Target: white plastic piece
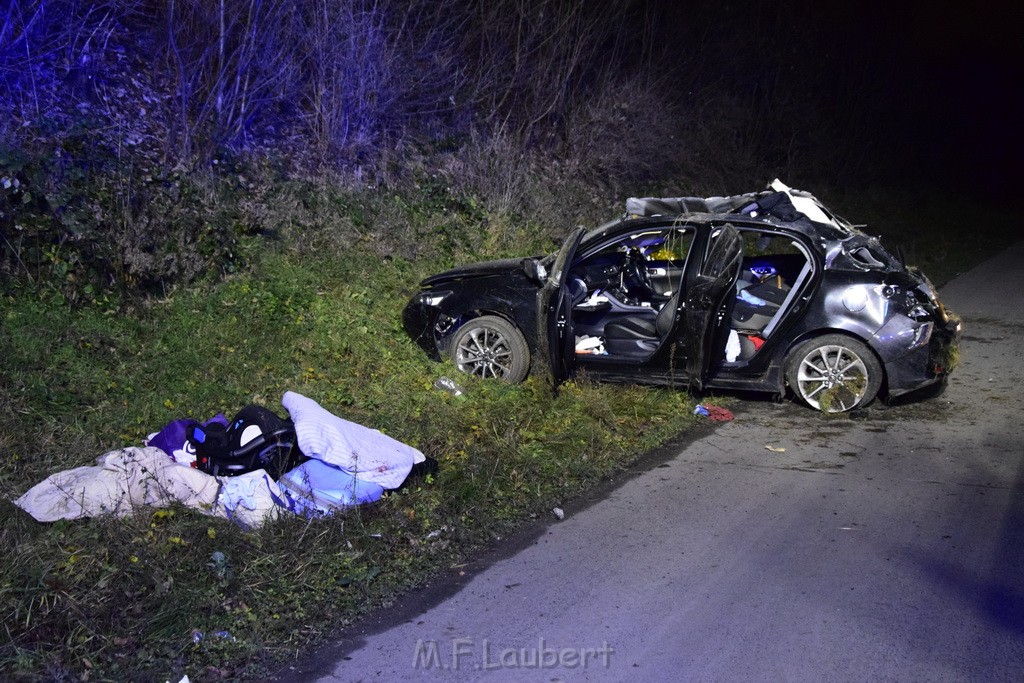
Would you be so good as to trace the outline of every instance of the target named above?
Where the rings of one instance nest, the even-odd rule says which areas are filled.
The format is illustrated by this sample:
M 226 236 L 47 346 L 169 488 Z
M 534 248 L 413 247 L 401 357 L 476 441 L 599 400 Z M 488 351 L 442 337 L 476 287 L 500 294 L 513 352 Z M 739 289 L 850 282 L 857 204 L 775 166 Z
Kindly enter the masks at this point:
M 730 329 L 728 339 L 726 344 L 725 353 L 727 362 L 735 362 L 739 356 L 741 350 L 739 337 L 735 329 Z
M 786 193 L 789 197 L 795 209 L 814 222 L 823 223 L 837 228 L 841 227 L 824 212 L 813 198 L 797 195 L 793 193 L 792 189 L 776 178 L 770 185 L 770 188 L 776 191 Z

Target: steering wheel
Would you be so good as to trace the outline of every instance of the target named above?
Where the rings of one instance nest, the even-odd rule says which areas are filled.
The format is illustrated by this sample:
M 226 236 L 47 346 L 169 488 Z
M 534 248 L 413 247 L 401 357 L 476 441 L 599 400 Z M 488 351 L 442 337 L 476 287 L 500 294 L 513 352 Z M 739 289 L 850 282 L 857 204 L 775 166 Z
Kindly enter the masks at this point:
M 644 257 L 640 249 L 635 248 L 629 250 L 623 269 L 624 283 L 631 294 L 649 296 L 653 295 L 655 291 Z

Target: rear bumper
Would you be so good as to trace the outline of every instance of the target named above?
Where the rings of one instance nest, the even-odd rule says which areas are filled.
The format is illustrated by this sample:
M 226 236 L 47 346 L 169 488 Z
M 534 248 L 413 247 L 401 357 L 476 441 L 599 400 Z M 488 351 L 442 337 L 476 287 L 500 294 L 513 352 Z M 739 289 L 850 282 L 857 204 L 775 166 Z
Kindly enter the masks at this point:
M 940 381 L 951 373 L 958 363 L 961 325 L 958 320 L 951 319 L 944 323 L 936 322 L 929 343 L 885 364 L 888 392 L 889 396 L 897 396 L 926 387 Z

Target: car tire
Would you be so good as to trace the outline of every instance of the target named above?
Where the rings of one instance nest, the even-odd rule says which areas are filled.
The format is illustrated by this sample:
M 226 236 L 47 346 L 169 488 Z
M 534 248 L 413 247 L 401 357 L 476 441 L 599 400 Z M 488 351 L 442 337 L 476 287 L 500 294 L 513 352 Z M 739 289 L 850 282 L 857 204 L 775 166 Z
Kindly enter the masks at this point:
M 513 324 L 498 316 L 481 316 L 466 323 L 455 333 L 450 346 L 450 356 L 460 371 L 483 378 L 496 378 L 512 384 L 520 382 L 527 376 L 530 366 L 529 348 L 523 335 Z
M 866 407 L 876 397 L 881 386 L 883 372 L 881 364 L 871 349 L 857 339 L 841 334 L 829 334 L 808 340 L 800 344 L 789 353 L 785 366 L 787 384 L 800 401 L 812 408 L 823 412 L 838 413 Z

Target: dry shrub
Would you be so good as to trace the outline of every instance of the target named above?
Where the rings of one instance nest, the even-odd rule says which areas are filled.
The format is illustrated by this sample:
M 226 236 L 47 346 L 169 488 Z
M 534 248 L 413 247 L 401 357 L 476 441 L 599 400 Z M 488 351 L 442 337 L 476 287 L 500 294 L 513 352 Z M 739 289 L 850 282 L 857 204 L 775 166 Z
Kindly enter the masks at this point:
M 581 174 L 596 182 L 610 183 L 613 194 L 623 190 L 626 185 L 634 186 L 672 175 L 689 154 L 680 134 L 680 118 L 678 109 L 666 95 L 665 85 L 644 74 L 604 80 L 592 95 L 575 111 L 567 129 L 564 158 Z
M 458 153 L 443 158 L 442 170 L 455 194 L 471 197 L 481 202 L 489 211 L 499 214 L 521 214 L 529 211 L 532 205 L 529 157 L 521 141 L 504 132 L 498 132 L 489 136 L 474 134 Z
M 617 210 L 620 197 L 638 192 L 655 181 L 678 172 L 687 159 L 687 151 L 680 137 L 678 115 L 660 85 L 651 78 L 639 77 L 606 80 L 565 116 L 563 141 L 554 149 L 532 146 L 516 133 L 503 128 L 488 136 L 474 134 L 459 151 L 444 158 L 443 171 L 455 193 L 478 199 L 487 210 L 498 216 L 525 216 L 548 228 L 548 236 L 558 237 L 574 225 L 601 222 Z

